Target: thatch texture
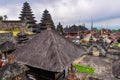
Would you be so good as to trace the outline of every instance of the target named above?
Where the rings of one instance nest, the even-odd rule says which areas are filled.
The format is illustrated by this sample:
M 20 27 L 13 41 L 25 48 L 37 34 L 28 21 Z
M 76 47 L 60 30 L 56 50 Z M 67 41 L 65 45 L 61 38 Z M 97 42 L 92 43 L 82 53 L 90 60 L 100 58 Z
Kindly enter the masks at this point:
M 67 32 L 72 33 L 76 33 L 82 31 L 89 30 L 83 25 L 77 25 L 79 26 L 75 25 L 71 25 L 73 26 L 69 26 L 69 29 L 68 27 L 64 28 L 64 31 Z
M 16 45 L 13 43 L 9 41 L 8 41 L 4 42 L 4 43 L 0 45 L 0 49 L 2 52 L 6 52 L 16 49 Z
M 72 61 L 73 61 L 77 58 L 83 55 L 85 51 L 81 49 L 69 41 L 67 40 L 56 32 L 52 30 L 46 30 L 44 31 L 39 34 L 38 34 L 32 39 L 26 43 L 27 44 L 17 49 L 13 52 L 15 56 L 15 60 L 19 62 L 21 62 L 30 66 L 34 67 L 39 68 L 50 71 L 59 72 L 63 71 L 66 67 L 72 63 Z
M 4 66 L 0 69 L 0 80 L 10 80 L 15 77 L 21 74 L 21 73 L 25 73 L 24 72 L 29 70 L 26 66 L 16 63 L 12 64 L 8 64 Z

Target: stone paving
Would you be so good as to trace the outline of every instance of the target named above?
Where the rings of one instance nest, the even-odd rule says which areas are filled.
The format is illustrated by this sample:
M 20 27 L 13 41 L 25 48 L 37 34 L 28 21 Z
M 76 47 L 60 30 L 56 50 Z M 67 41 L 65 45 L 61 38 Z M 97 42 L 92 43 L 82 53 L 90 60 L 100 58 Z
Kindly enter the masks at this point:
M 75 63 L 85 66 L 91 67 L 96 69 L 95 70 L 94 74 L 92 74 L 80 73 L 76 72 L 76 76 L 79 78 L 81 79 L 79 80 L 89 80 L 88 77 L 98 78 L 95 80 L 99 79 L 97 80 L 120 80 L 120 79 L 116 79 L 112 74 L 112 65 L 111 65 L 114 60 L 109 58 L 103 57 L 98 57 L 90 55 L 85 55 L 81 58 L 80 58 L 73 63 Z

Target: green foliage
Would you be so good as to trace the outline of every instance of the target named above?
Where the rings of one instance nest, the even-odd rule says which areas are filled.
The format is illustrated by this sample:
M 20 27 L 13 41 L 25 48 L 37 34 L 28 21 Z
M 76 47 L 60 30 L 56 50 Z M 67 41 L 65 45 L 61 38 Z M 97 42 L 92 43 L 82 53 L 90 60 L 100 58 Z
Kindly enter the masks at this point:
M 120 29 L 117 30 L 120 32 Z
M 80 64 L 75 64 L 73 65 L 78 71 L 79 72 L 91 74 L 93 74 L 95 69 L 93 68 L 88 67 L 79 65 Z
M 3 15 L 5 16 L 0 16 L 0 20 L 4 20 L 2 19 L 6 20 L 7 19 L 7 15 Z
M 0 49 L 0 54 L 2 54 L 2 51 Z
M 3 20 L 3 18 L 4 17 L 0 16 L 0 20 Z
M 95 26 L 92 30 L 96 32 L 98 32 L 98 30 Z
M 115 43 L 114 46 L 115 47 L 119 47 L 119 43 Z
M 4 20 L 6 20 L 8 18 L 7 15 L 4 15 Z
M 120 29 L 116 30 L 117 29 L 113 29 L 112 32 L 120 32 Z

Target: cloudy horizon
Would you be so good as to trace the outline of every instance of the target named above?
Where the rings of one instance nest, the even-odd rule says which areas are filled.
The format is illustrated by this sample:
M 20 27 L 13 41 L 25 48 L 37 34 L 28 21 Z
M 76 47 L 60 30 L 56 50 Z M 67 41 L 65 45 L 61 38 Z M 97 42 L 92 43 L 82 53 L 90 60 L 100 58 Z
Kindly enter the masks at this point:
M 67 25 L 71 25 L 75 24 L 79 25 L 80 24 L 85 24 L 87 28 L 90 28 L 91 24 L 91 20 L 93 20 L 94 24 L 94 27 L 102 28 L 119 29 L 120 27 L 120 10 L 119 6 L 120 0 L 26 0 L 30 5 L 34 15 L 35 16 L 38 23 L 40 22 L 42 14 L 45 9 L 49 9 L 48 10 L 50 13 L 55 24 L 56 25 L 59 23 L 57 22 L 61 22 L 64 27 Z M 19 15 L 25 1 L 23 0 L 1 0 L 0 3 L 0 15 L 7 15 L 9 20 L 18 20 Z

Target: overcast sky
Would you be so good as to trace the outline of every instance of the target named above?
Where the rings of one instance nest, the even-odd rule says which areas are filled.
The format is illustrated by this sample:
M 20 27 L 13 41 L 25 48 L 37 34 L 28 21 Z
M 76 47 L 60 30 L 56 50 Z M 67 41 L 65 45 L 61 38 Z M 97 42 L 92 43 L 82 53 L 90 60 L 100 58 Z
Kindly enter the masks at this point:
M 30 5 L 32 10 L 35 15 L 33 16 L 35 16 L 38 23 L 40 22 L 41 16 L 44 10 L 47 9 L 48 9 L 50 13 L 55 24 L 56 25 L 57 25 L 59 21 L 65 26 L 68 25 L 77 24 L 84 24 L 88 27 L 90 27 L 91 23 L 91 19 L 92 19 L 94 23 L 94 27 L 105 28 L 117 29 L 120 28 L 120 7 L 119 9 L 120 4 L 120 0 L 26 0 Z M 0 0 L 0 15 L 7 15 L 9 20 L 13 20 L 18 19 L 20 12 L 22 8 L 23 4 L 26 1 L 24 0 Z

